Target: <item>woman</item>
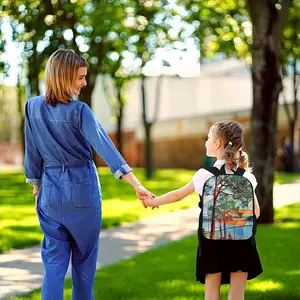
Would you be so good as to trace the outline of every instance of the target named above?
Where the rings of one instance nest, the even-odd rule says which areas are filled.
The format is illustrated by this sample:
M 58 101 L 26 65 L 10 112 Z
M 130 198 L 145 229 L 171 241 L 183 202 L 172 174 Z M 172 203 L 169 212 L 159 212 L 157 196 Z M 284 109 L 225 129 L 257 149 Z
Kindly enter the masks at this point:
M 41 228 L 44 234 L 41 253 L 45 271 L 42 287 L 42 299 L 48 300 L 53 299 L 57 300 L 63 299 L 64 279 L 72 253 L 72 262 L 73 299 L 93 299 L 93 289 L 99 243 L 99 236 L 101 225 L 101 189 L 96 168 L 92 159 L 92 147 L 102 157 L 117 179 L 123 179 L 134 188 L 138 197 L 146 208 L 143 201 L 145 196 L 152 196 L 139 182 L 128 165 L 119 153 L 89 107 L 83 102 L 73 100 L 72 95 L 79 95 L 81 88 L 86 86 L 87 62 L 71 50 L 59 49 L 52 54 L 46 65 L 45 78 L 46 91 L 45 96 L 32 97 L 25 105 L 25 139 L 26 143 L 25 158 L 25 168 L 26 182 L 33 185 L 33 194 L 36 198 L 36 208 Z

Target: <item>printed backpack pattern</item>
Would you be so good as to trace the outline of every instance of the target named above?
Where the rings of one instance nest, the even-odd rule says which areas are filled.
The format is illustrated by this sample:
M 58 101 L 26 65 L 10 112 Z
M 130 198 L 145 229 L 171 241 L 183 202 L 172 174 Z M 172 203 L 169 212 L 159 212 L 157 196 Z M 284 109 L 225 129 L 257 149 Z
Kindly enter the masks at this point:
M 252 237 L 254 230 L 254 195 L 252 185 L 248 179 L 243 176 L 245 170 L 240 168 L 233 174 L 226 174 L 224 165 L 219 171 L 217 168 L 208 168 L 207 170 L 215 174 L 205 182 L 202 195 L 202 202 L 203 200 L 201 215 L 201 232 L 204 237 L 211 240 L 245 240 Z

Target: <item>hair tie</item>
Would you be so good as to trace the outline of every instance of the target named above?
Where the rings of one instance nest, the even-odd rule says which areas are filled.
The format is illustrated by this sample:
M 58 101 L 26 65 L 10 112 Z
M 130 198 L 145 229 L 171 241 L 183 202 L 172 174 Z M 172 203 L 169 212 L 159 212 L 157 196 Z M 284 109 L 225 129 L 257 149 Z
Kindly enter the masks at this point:
M 232 146 L 232 142 L 230 141 L 229 140 L 227 147 L 229 144 L 230 148 Z

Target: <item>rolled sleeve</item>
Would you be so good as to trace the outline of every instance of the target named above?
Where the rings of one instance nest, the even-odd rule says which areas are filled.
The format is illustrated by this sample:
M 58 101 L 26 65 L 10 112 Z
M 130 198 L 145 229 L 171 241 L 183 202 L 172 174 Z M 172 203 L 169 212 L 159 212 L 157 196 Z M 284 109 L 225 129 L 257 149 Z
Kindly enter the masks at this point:
M 32 179 L 26 178 L 26 183 L 32 184 L 35 185 L 41 185 L 41 179 Z
M 95 150 L 105 162 L 109 167 L 111 171 L 117 179 L 121 179 L 123 175 L 124 175 L 132 171 L 132 170 L 129 166 L 116 148 L 108 135 L 100 123 L 96 119 L 93 113 L 89 107 L 84 102 L 80 113 L 79 127 L 81 133 L 87 141 Z
M 132 170 L 129 166 L 128 164 L 121 166 L 114 174 L 115 178 L 120 179 L 121 179 L 122 176 L 130 172 L 132 172 Z
M 30 124 L 30 121 L 28 111 L 28 101 L 25 106 L 25 123 L 24 127 L 25 141 L 25 152 L 24 167 L 26 179 L 26 183 L 28 183 L 36 185 L 40 185 L 42 176 L 44 161 L 40 154 L 36 145 Z

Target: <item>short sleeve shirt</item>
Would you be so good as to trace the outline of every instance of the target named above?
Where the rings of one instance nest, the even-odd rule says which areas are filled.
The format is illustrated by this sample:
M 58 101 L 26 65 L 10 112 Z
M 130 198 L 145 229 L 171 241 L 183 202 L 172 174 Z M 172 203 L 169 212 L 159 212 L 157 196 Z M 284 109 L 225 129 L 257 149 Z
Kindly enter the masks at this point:
M 194 186 L 195 192 L 201 196 L 202 196 L 203 187 L 205 183 L 210 177 L 214 176 L 212 173 L 207 170 L 203 168 L 200 168 L 194 175 L 192 179 Z M 250 181 L 253 187 L 254 191 L 257 185 L 257 181 L 254 175 L 250 172 L 249 171 L 245 171 L 243 175 L 245 177 Z M 217 160 L 213 166 L 219 169 L 225 164 L 225 160 Z M 225 167 L 226 174 L 233 174 L 233 171 Z

